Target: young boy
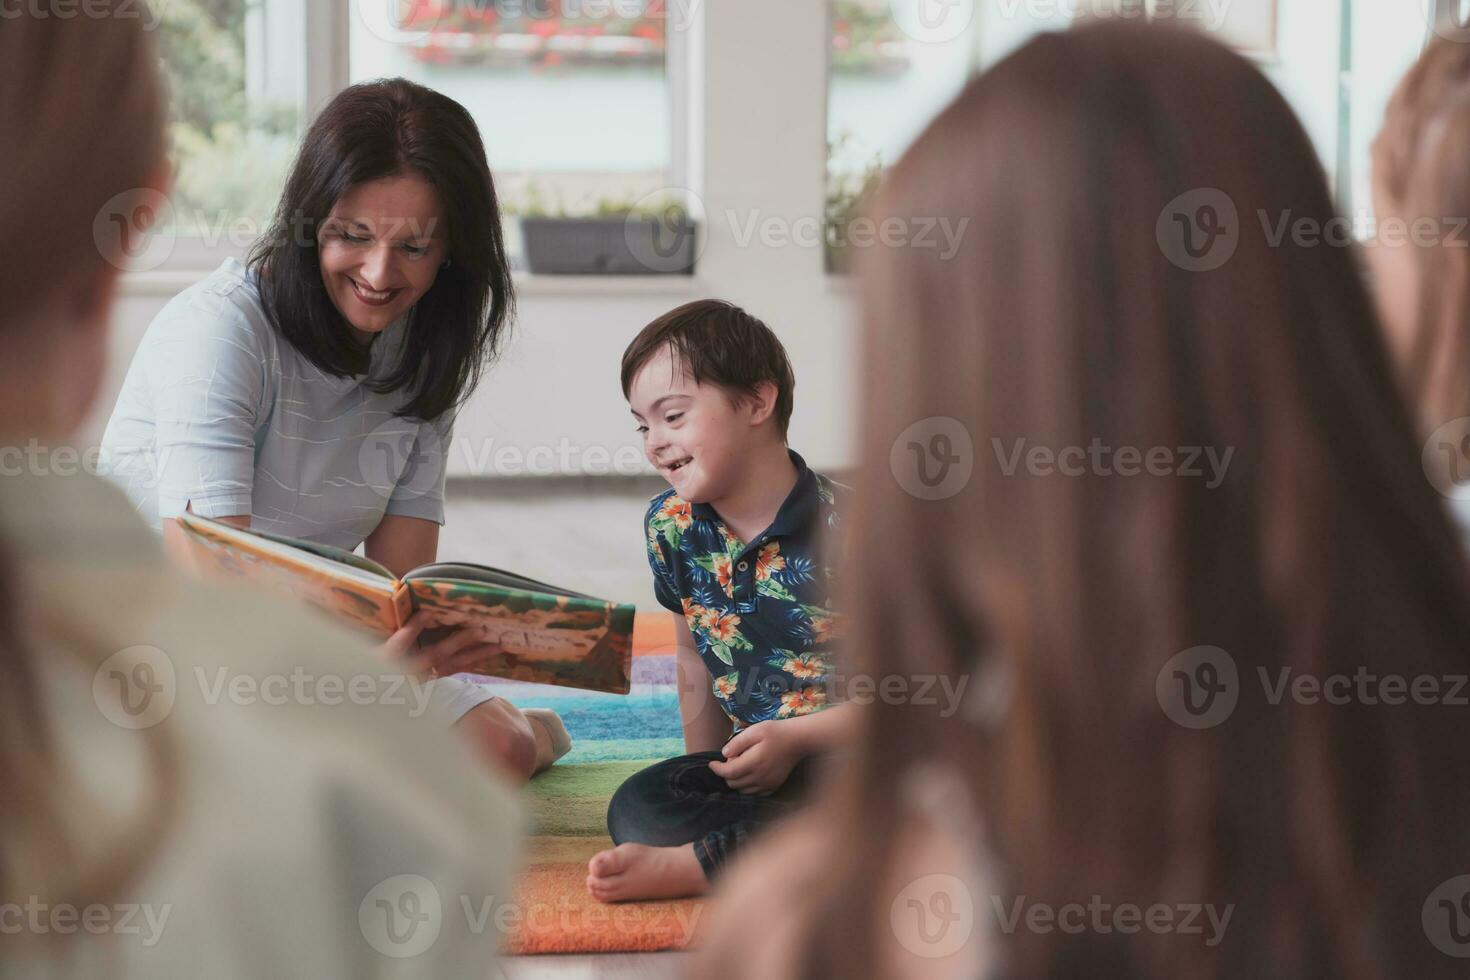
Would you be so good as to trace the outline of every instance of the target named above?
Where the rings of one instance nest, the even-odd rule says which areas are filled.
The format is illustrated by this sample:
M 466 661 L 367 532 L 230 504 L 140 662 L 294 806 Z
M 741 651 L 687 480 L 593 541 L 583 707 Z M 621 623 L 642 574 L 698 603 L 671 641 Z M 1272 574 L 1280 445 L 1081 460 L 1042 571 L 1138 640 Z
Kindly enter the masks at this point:
M 833 572 L 818 550 L 835 537 L 850 491 L 810 470 L 785 444 L 795 381 L 785 350 L 767 325 L 727 302 L 699 301 L 676 309 L 645 327 L 622 357 L 622 386 L 643 437 L 646 456 L 672 486 L 652 501 L 644 523 L 657 599 L 677 616 L 680 711 L 688 754 L 645 769 L 622 784 L 609 805 L 608 829 L 616 845 L 589 861 L 588 890 L 602 901 L 682 897 L 701 893 L 752 832 L 792 810 L 812 776 L 814 757 L 841 746 L 849 707 L 829 705 L 827 685 L 835 628 Z

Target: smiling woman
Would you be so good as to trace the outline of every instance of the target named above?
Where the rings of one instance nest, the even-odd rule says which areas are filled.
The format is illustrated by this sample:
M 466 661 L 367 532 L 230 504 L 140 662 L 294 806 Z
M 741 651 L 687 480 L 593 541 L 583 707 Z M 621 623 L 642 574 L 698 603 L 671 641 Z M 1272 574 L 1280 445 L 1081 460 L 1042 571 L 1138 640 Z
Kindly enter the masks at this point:
M 432 186 L 417 176 L 395 176 L 364 184 L 343 195 L 324 225 L 320 246 L 322 278 L 333 304 L 340 310 L 352 311 L 347 327 L 357 341 L 365 346 L 410 308 L 432 286 L 447 250 L 440 228 L 443 219 L 438 198 Z
M 462 403 L 497 350 L 513 309 L 513 289 L 503 241 L 498 201 L 478 129 L 466 111 L 455 101 L 413 82 L 397 79 L 353 85 L 332 101 L 312 126 L 285 188 L 272 228 L 253 250 L 249 264 L 263 273 L 261 296 L 275 327 L 318 368 L 335 377 L 361 373 L 369 364 L 371 339 L 407 319 L 406 343 L 388 373 L 372 385 L 378 391 L 408 390 L 411 396 L 398 414 L 432 420 Z
M 496 194 L 477 126 L 462 106 L 443 95 L 401 78 L 354 85 L 335 97 L 310 127 L 287 181 L 273 223 L 244 266 L 232 259 L 170 302 L 148 328 L 103 438 L 104 467 L 153 526 L 171 540 L 185 511 L 234 524 L 352 550 L 358 548 L 399 576 L 436 558 L 452 419 L 491 362 L 506 332 L 514 304 Z M 543 730 L 477 685 L 444 678 L 434 688 L 501 761 L 522 777 L 550 761 L 565 733 Z M 454 637 L 425 651 L 437 664 L 465 645 Z M 406 633 L 391 640 L 388 650 L 409 650 L 415 638 Z
M 186 511 L 350 549 L 366 544 L 368 555 L 399 573 L 435 557 L 438 527 L 443 523 L 444 464 L 454 413 L 475 387 L 507 331 L 514 302 L 496 195 L 477 128 L 464 109 L 447 96 L 396 78 L 354 86 L 337 95 L 313 123 L 297 156 L 269 231 L 256 243 L 246 267 L 232 260 L 170 302 L 150 326 L 132 365 L 102 443 L 109 469 L 147 519 L 159 529 Z

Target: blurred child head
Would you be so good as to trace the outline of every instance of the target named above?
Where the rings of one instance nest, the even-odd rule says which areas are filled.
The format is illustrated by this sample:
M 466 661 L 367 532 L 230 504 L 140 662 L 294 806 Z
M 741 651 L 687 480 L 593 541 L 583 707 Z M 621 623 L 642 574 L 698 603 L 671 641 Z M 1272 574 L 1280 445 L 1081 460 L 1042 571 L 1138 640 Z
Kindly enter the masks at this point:
M 903 863 L 917 841 L 953 826 L 993 856 L 958 870 L 975 893 L 1005 901 L 1188 901 L 1234 912 L 1227 933 L 1213 946 L 1197 935 L 985 931 L 1005 975 L 1034 977 L 1319 976 L 1323 971 L 1383 977 L 1448 973 L 1424 935 L 1418 909 L 1470 845 L 1462 814 L 1470 802 L 1451 712 L 1356 699 L 1340 705 L 1269 697 L 1261 677 L 1463 673 L 1470 625 L 1463 560 L 1438 498 L 1420 470 L 1417 439 L 1390 370 L 1369 295 L 1348 251 L 1265 236 L 1255 216 L 1301 216 L 1327 228 L 1337 217 L 1314 147 L 1278 90 L 1248 60 L 1194 31 L 1115 23 L 1041 35 L 970 84 L 887 174 L 874 217 L 885 222 L 969 221 L 973 231 L 951 259 L 911 246 L 870 251 L 860 280 L 864 351 L 859 430 L 864 436 L 849 602 L 850 676 L 938 677 L 970 687 L 962 711 L 946 713 L 919 699 L 861 705 L 854 759 L 813 821 L 832 850 L 808 857 L 821 874 L 791 887 L 817 910 L 782 907 L 781 915 L 809 926 L 794 950 L 803 976 L 879 976 L 892 911 L 921 870 Z M 932 418 L 973 440 L 968 481 L 938 500 L 897 463 L 896 438 Z M 1225 479 L 1213 483 L 1191 459 L 1233 453 Z M 1067 473 L 1055 461 L 1096 447 L 1117 451 Z M 1125 451 L 1160 464 L 1125 470 Z
M 787 353 L 777 337 L 763 322 L 728 302 L 704 300 L 683 305 L 647 325 L 629 345 L 622 358 L 621 385 L 643 438 L 646 457 L 685 501 L 695 503 L 721 500 L 741 485 L 753 457 L 784 451 L 795 383 Z
M 0 362 L 0 436 L 59 436 L 71 432 L 84 418 L 102 381 L 108 344 L 106 333 L 115 283 L 137 240 L 151 223 L 168 182 L 165 135 L 167 105 L 153 40 L 139 25 L 139 12 L 124 13 L 116 0 L 102 0 L 83 17 L 6 14 L 0 38 L 0 176 L 0 339 L 7 354 Z
M 1373 146 L 1373 199 L 1380 233 L 1369 251 L 1381 315 L 1404 384 L 1426 430 L 1470 413 L 1470 226 L 1470 45 L 1437 36 L 1397 88 L 1388 106 L 1383 127 Z
M 0 209 L 0 446 L 15 445 L 9 440 L 66 438 L 84 417 L 103 376 L 116 281 L 135 243 L 130 233 L 145 230 L 167 180 L 166 138 L 167 102 L 146 12 L 121 0 L 95 0 L 80 17 L 13 10 L 0 18 Z M 168 836 L 177 772 L 168 724 L 137 732 L 149 754 L 147 773 L 127 768 L 126 782 L 153 789 L 114 834 L 82 838 L 74 817 L 80 784 L 73 779 L 75 759 L 47 705 L 57 700 L 42 683 L 40 664 L 67 654 L 96 660 L 82 665 L 89 673 L 114 651 L 88 639 L 92 627 L 35 620 L 25 600 L 31 584 L 14 564 L 8 542 L 0 540 L 0 721 L 0 891 L 0 901 L 27 894 L 80 904 L 105 899 L 145 867 Z M 55 646 L 36 642 L 38 627 L 79 641 Z M 0 479 L 25 481 L 26 475 L 13 469 Z

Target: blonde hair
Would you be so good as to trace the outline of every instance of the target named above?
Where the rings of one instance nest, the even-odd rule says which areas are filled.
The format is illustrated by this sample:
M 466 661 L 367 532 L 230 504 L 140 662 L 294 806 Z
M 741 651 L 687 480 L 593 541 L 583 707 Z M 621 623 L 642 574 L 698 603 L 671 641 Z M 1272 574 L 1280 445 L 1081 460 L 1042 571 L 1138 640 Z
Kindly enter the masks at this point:
M 1413 254 L 1421 282 L 1408 362 L 1401 367 L 1409 391 L 1418 392 L 1419 410 L 1431 426 L 1470 413 L 1470 258 L 1465 229 L 1454 218 L 1470 218 L 1470 45 L 1438 36 L 1397 87 L 1386 110 L 1384 125 L 1372 147 L 1373 175 L 1391 213 L 1378 215 L 1380 222 L 1390 219 L 1412 228 L 1424 217 L 1459 236 L 1457 241 L 1414 246 Z M 1456 366 L 1446 387 L 1430 387 L 1431 374 L 1447 359 Z
M 84 14 L 65 19 L 28 11 L 0 22 L 0 140 L 6 148 L 0 164 L 0 336 L 7 349 L 67 342 L 52 321 L 77 297 L 95 290 L 122 258 L 121 249 L 93 231 L 107 207 L 160 176 L 165 162 L 166 103 L 154 48 L 137 5 L 90 1 Z M 13 590 L 21 584 L 0 540 L 0 787 L 0 901 L 44 891 L 47 900 L 85 905 L 116 893 L 148 863 L 161 830 L 171 818 L 177 769 L 165 725 L 144 732 L 155 786 L 142 815 L 107 852 L 83 865 L 76 841 L 68 838 L 61 810 L 69 774 L 60 769 L 40 684 L 39 650 L 66 650 L 93 667 L 103 659 L 108 645 L 62 622 L 32 622 Z

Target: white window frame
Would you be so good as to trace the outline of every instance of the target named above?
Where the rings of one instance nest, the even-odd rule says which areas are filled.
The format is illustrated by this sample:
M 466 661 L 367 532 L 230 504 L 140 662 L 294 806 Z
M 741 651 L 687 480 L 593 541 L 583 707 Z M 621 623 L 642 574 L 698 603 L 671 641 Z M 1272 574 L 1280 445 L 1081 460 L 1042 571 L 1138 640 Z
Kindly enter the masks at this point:
M 732 233 L 732 222 L 770 219 L 781 222 L 824 218 L 826 185 L 826 103 L 828 87 L 829 5 L 824 2 L 792 4 L 783 0 L 687 0 L 678 8 L 691 14 L 686 29 L 669 31 L 667 73 L 671 112 L 671 185 L 698 194 L 710 219 L 703 229 L 697 277 L 654 276 L 556 277 L 516 273 L 522 292 L 576 296 L 627 295 L 641 292 L 698 295 L 742 290 L 766 274 L 789 282 L 794 274 L 830 290 L 822 248 L 798 248 Z M 300 103 L 310 117 L 350 83 L 349 32 L 357 3 L 379 0 L 327 0 L 302 5 L 306 62 Z M 157 270 L 125 276 L 123 288 L 129 294 L 164 295 L 177 292 L 241 250 L 226 242 L 211 246 L 190 241 Z M 761 50 L 759 71 L 747 52 Z
M 696 12 L 688 30 L 669 30 L 666 66 L 667 89 L 671 105 L 671 130 L 670 185 L 700 193 L 703 146 L 698 136 L 699 102 L 702 90 L 700 72 L 690 69 L 703 58 L 703 29 L 699 6 L 708 0 L 695 0 L 692 7 Z M 310 120 L 337 94 L 351 84 L 350 30 L 359 5 L 382 0 L 314 0 L 293 9 L 301 10 L 305 62 L 298 102 L 305 120 Z M 156 270 L 128 274 L 122 282 L 126 295 L 170 295 L 187 287 L 230 257 L 243 260 L 245 250 L 220 235 L 218 241 L 180 240 L 167 261 Z M 688 278 L 659 276 L 555 277 L 516 272 L 517 283 L 534 291 L 580 295 L 622 294 L 643 291 L 684 293 L 692 291 Z

